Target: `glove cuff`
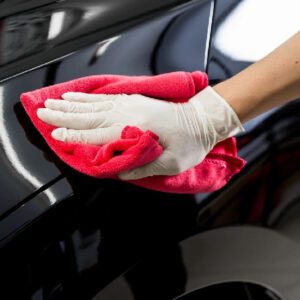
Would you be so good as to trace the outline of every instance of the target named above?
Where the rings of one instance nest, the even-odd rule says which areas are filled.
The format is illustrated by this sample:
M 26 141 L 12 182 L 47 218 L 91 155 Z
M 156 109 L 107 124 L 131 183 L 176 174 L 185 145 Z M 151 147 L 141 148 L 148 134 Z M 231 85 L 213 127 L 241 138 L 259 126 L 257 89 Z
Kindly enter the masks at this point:
M 198 113 L 199 117 L 203 119 L 203 113 L 214 129 L 216 142 L 218 142 L 229 137 L 231 137 L 241 132 L 244 132 L 245 130 L 240 121 L 236 113 L 229 103 L 216 92 L 211 86 L 207 86 L 207 87 L 195 95 L 189 101 L 194 107 Z

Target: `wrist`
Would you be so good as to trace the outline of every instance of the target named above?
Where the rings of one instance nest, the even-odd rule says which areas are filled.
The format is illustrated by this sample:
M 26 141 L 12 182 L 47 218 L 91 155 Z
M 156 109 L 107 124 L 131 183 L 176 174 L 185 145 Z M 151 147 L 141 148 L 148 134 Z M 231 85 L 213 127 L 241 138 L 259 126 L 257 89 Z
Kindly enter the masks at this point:
M 216 85 L 212 87 L 215 92 L 227 102 L 234 111 L 238 117 L 241 122 L 242 122 L 246 119 L 245 112 L 244 110 L 243 112 L 243 108 L 241 105 L 241 99 L 239 90 L 235 88 L 232 88 L 232 78 L 225 81 L 221 82 Z
M 199 118 L 205 117 L 207 121 L 206 121 L 211 127 L 209 131 L 209 134 L 214 136 L 215 143 L 244 131 L 245 131 L 237 114 L 231 105 L 222 97 L 210 86 L 208 86 L 193 97 L 189 101 L 193 106 L 198 113 Z

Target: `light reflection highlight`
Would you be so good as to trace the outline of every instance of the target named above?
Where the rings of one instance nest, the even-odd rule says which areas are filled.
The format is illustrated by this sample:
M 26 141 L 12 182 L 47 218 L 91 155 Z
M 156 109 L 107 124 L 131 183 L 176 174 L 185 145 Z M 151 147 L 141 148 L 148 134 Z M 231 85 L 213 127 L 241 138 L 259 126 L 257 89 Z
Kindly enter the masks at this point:
M 63 28 L 64 21 L 66 14 L 64 11 L 57 11 L 59 12 L 54 12 L 51 16 L 49 27 L 49 30 L 47 39 L 49 40 L 53 39 L 58 36 L 61 32 Z
M 299 15 L 300 9 L 300 0 L 260 0 L 244 0 L 233 10 L 221 24 L 217 30 L 215 35 L 214 46 L 223 54 L 236 60 L 253 62 L 260 59 L 269 53 L 298 31 L 300 30 L 300 19 Z
M 95 55 L 97 58 L 104 54 L 107 50 L 111 44 L 120 38 L 120 36 L 118 36 L 102 41 L 98 44 L 98 48 Z
M 31 184 L 38 190 L 43 184 L 38 178 L 33 175 L 29 170 L 25 168 L 20 159 L 17 152 L 16 152 L 9 135 L 8 131 L 6 127 L 5 117 L 3 108 L 4 94 L 4 90 L 3 86 L 0 86 L 0 138 L 2 146 L 7 158 L 11 164 L 11 166 L 15 168 L 20 175 L 21 175 Z M 52 192 L 48 188 L 42 192 L 48 197 L 50 204 L 54 204 L 57 200 Z

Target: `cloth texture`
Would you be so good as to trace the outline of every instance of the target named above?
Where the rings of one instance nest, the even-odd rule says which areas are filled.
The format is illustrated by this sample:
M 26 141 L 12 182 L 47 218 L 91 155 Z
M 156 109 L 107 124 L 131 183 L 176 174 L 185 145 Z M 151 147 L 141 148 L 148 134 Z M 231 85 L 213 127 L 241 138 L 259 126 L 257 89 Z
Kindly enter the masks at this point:
M 37 109 L 44 107 L 44 101 L 49 98 L 56 99 L 61 99 L 61 95 L 66 92 L 79 92 L 101 94 L 142 94 L 149 97 L 180 103 L 185 102 L 208 85 L 208 79 L 206 73 L 200 71 L 190 72 L 178 71 L 152 76 L 94 75 L 80 78 L 23 93 L 20 98 L 26 112 L 34 125 L 46 141 L 49 146 L 61 160 L 81 173 L 99 178 L 106 178 L 121 180 L 117 174 L 146 164 L 154 160 L 162 154 L 163 148 L 158 142 L 159 137 L 149 130 L 143 131 L 137 127 L 126 125 L 122 131 L 120 139 L 104 145 L 96 145 L 76 143 L 67 143 L 56 140 L 51 136 L 51 132 L 57 127 L 48 124 L 37 118 Z M 197 193 L 214 191 L 224 186 L 234 174 L 238 173 L 245 165 L 245 161 L 237 156 L 236 139 L 232 137 L 220 142 L 211 150 L 203 161 L 194 167 L 176 175 L 168 176 L 158 175 L 135 180 L 125 180 L 135 185 L 154 190 L 173 193 Z

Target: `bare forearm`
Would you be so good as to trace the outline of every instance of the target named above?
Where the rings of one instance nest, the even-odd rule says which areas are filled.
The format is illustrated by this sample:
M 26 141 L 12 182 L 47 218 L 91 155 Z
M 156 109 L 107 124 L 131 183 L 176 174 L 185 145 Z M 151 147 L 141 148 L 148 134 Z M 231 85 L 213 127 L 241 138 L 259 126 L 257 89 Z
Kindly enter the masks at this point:
M 241 72 L 229 79 L 218 84 L 213 87 L 234 109 L 243 123 L 264 112 L 279 105 L 300 97 L 300 31 L 261 60 L 253 64 Z

